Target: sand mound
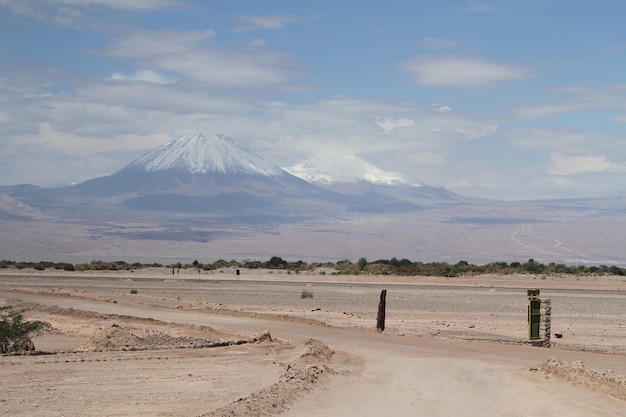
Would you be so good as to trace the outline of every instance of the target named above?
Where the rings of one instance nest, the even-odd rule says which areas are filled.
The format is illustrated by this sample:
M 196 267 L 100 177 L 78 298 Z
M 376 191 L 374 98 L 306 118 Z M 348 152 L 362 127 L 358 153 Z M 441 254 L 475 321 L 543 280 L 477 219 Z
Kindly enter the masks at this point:
M 335 372 L 325 364 L 331 359 L 335 352 L 326 345 L 318 340 L 311 339 L 306 342 L 307 350 L 295 363 L 287 365 L 278 382 L 247 397 L 241 398 L 232 404 L 204 415 L 201 417 L 216 417 L 271 416 L 282 412 L 301 394 L 311 390 L 327 380 L 330 374 Z
M 321 362 L 325 362 L 331 359 L 335 352 L 329 347 L 325 344 L 317 340 L 313 339 L 309 339 L 305 344 L 308 349 L 301 357 L 305 359 L 313 359 Z
M 553 357 L 541 365 L 540 369 L 549 374 L 551 374 L 560 379 L 576 385 L 580 385 L 590 389 L 607 393 L 620 399 L 626 400 L 626 377 L 618 374 L 611 370 L 607 370 L 603 372 L 597 372 L 586 367 L 581 361 L 573 362 L 567 362 L 561 361 Z
M 102 351 L 125 350 L 131 350 L 145 348 L 141 338 L 134 334 L 129 330 L 114 324 L 111 327 L 97 330 L 93 336 L 84 344 L 77 349 L 80 351 Z
M 164 349 L 181 348 L 196 348 L 222 346 L 237 344 L 250 343 L 254 340 L 239 339 L 226 341 L 221 339 L 217 340 L 186 336 L 172 336 L 159 331 L 140 328 L 127 328 L 114 324 L 110 327 L 98 329 L 85 344 L 81 345 L 78 349 L 80 351 L 105 351 L 128 350 Z

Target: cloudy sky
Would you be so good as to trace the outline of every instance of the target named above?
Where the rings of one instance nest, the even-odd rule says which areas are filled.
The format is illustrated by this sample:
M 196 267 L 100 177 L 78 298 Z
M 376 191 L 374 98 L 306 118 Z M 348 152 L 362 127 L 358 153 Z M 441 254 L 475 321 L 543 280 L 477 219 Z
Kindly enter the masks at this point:
M 381 168 L 466 195 L 512 200 L 626 195 L 626 1 L 545 0 L 472 2 L 460 1 L 284 1 L 266 0 L 216 1 L 168 0 L 0 0 L 0 185 L 27 183 L 51 187 L 113 173 L 141 154 L 181 134 L 197 131 L 224 133 L 279 166 L 291 166 L 315 154 L 340 152 L 357 156 Z

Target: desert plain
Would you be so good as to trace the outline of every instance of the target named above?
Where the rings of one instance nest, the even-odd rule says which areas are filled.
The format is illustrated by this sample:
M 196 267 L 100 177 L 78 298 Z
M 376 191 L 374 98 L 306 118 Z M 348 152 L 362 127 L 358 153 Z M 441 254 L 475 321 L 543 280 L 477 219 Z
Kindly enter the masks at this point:
M 489 416 L 616 416 L 626 416 L 626 279 L 622 277 L 520 275 L 455 277 L 344 276 L 325 269 L 298 273 L 276 270 L 242 270 L 238 277 L 232 269 L 206 271 L 155 268 L 130 271 L 101 271 L 73 272 L 0 269 L 0 304 L 22 309 L 26 318 L 49 321 L 53 330 L 34 338 L 35 353 L 0 356 L 0 415 L 27 416 Z M 552 300 L 551 347 L 534 346 L 528 339 L 527 289 L 539 289 L 541 298 Z M 380 292 L 387 289 L 385 331 L 375 330 Z

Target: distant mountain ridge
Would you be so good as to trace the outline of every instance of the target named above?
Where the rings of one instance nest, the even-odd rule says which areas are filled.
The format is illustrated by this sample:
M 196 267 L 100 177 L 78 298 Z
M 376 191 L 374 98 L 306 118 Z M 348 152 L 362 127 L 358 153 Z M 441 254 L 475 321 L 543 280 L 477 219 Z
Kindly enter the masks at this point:
M 41 219 L 47 218 L 40 211 L 20 201 L 13 198 L 7 194 L 0 194 L 0 219 L 28 220 Z
M 53 189 L 42 189 L 36 193 L 30 193 L 22 187 L 18 198 L 37 207 L 61 207 L 78 204 L 86 206 L 107 204 L 137 210 L 154 210 L 228 213 L 235 216 L 239 213 L 263 213 L 315 216 L 321 214 L 348 212 L 394 213 L 420 210 L 424 206 L 459 204 L 466 200 L 461 196 L 408 179 L 397 173 L 382 170 L 354 156 L 349 155 L 315 156 L 287 170 L 274 165 L 228 137 L 213 133 L 190 133 L 173 139 L 136 159 L 120 170 L 108 176 L 96 178 L 75 185 Z M 17 187 L 9 193 L 18 192 Z
M 180 136 L 134 160 L 125 167 L 111 175 L 97 178 L 64 189 L 58 192 L 70 196 L 78 202 L 102 201 L 106 199 L 113 204 L 134 210 L 155 210 L 228 214 L 235 217 L 243 213 L 247 215 L 278 215 L 303 213 L 304 200 L 312 207 L 326 207 L 321 210 L 326 213 L 336 197 L 331 191 L 320 188 L 294 176 L 226 136 L 210 133 L 194 133 Z
M 227 258 L 264 259 L 274 255 L 309 260 L 406 257 L 410 259 L 483 261 L 536 259 L 545 262 L 625 263 L 626 234 L 618 233 L 624 224 L 624 200 L 615 198 L 521 202 L 507 202 L 469 197 L 407 179 L 399 174 L 381 170 L 353 156 L 338 155 L 313 158 L 300 164 L 289 173 L 222 135 L 197 133 L 179 137 L 145 154 L 111 175 L 92 179 L 72 186 L 46 188 L 30 185 L 0 186 L 0 252 L 5 257 L 21 259 L 53 259 L 86 261 L 96 259 L 163 259 L 182 260 Z
M 420 182 L 409 180 L 399 173 L 383 170 L 372 165 L 353 155 L 346 155 L 336 154 L 334 155 L 315 155 L 300 163 L 292 166 L 283 168 L 288 172 L 309 182 L 320 185 L 349 184 L 366 183 L 375 185 L 390 186 L 419 187 L 425 185 Z

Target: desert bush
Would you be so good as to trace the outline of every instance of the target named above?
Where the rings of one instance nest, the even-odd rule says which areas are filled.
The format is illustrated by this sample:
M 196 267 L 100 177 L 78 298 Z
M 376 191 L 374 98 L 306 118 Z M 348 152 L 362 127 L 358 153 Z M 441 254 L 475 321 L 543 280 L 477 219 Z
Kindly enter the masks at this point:
M 5 306 L 0 308 L 0 353 L 6 354 L 23 350 L 25 345 L 32 344 L 29 338 L 44 331 L 51 329 L 51 325 L 43 321 L 26 321 L 20 311 L 16 311 L 10 306 Z
M 523 263 L 515 261 L 510 263 L 499 261 L 478 265 L 462 260 L 456 263 L 412 261 L 405 258 L 380 259 L 370 262 L 363 257 L 353 264 L 349 259 L 343 259 L 336 262 L 319 262 L 307 263 L 301 260 L 294 262 L 288 261 L 278 256 L 273 256 L 269 261 L 246 260 L 239 262 L 234 260 L 228 261 L 220 259 L 212 263 L 202 263 L 197 260 L 190 264 L 175 263 L 167 266 L 169 268 L 195 268 L 199 270 L 217 270 L 227 268 L 245 268 L 250 269 L 265 268 L 291 271 L 297 273 L 304 271 L 313 271 L 318 268 L 333 268 L 336 272 L 327 272 L 333 275 L 356 275 L 360 274 L 418 276 L 441 276 L 450 277 L 483 274 L 494 274 L 503 275 L 519 273 L 532 274 L 557 275 L 567 274 L 581 276 L 585 275 L 602 276 L 609 275 L 626 276 L 626 268 L 615 265 L 577 265 L 566 265 L 553 262 L 544 264 L 532 258 Z M 69 271 L 78 270 L 131 270 L 150 267 L 164 267 L 160 263 L 144 264 L 135 262 L 131 264 L 124 261 L 105 261 L 97 260 L 84 264 L 57 263 L 41 261 L 37 263 L 0 260 L 0 269 L 12 268 L 16 269 L 33 268 L 40 270 L 52 268 Z M 326 275 L 325 271 L 319 275 Z
M 307 290 L 303 290 L 300 295 L 301 298 L 303 299 L 308 298 L 312 298 L 314 297 L 313 292 Z
M 275 269 L 285 269 L 287 265 L 287 261 L 283 260 L 282 258 L 277 256 L 273 256 L 270 260 L 266 262 L 265 266 L 266 268 Z
M 75 268 L 73 264 L 67 263 L 63 265 L 63 270 L 68 271 L 75 271 Z
M 130 294 L 136 294 L 138 293 L 137 289 L 131 289 L 130 292 Z
M 357 264 L 360 270 L 363 270 L 368 264 L 367 260 L 365 257 L 361 257 L 357 262 Z

